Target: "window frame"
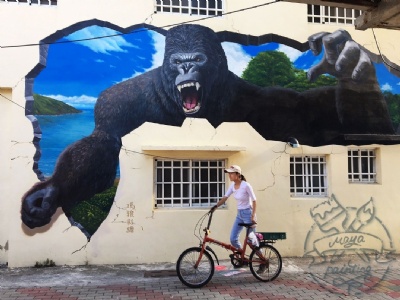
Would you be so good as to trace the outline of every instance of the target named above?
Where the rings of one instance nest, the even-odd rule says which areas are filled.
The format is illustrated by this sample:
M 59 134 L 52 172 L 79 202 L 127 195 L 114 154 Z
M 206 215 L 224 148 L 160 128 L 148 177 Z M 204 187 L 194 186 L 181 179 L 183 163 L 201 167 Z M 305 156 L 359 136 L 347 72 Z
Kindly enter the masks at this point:
M 157 13 L 167 13 L 187 15 L 202 16 L 212 16 L 219 17 L 223 16 L 225 9 L 225 5 L 224 0 L 154 0 L 154 11 Z M 209 5 L 213 3 L 215 5 Z
M 377 148 L 352 148 L 354 147 L 348 149 L 347 155 L 348 159 L 348 182 L 351 184 L 355 184 L 359 183 L 364 184 L 378 184 L 377 171 Z M 354 162 L 358 163 L 355 171 Z M 353 153 L 357 151 L 356 155 Z
M 341 25 L 341 26 L 345 25 L 354 26 L 356 18 L 362 14 L 362 10 L 359 10 L 350 8 L 346 8 L 331 6 L 317 5 L 311 4 L 307 4 L 307 22 L 314 24 L 328 24 Z
M 291 155 L 289 163 L 290 167 L 290 197 L 294 198 L 298 197 L 303 198 L 307 198 L 328 197 L 328 172 L 327 155 Z M 297 174 L 297 166 L 300 166 L 302 172 Z M 317 166 L 318 172 L 315 172 L 313 166 Z M 318 181 L 319 186 L 314 185 Z M 299 186 L 298 183 L 302 183 Z
M 35 4 L 33 5 L 48 6 L 57 6 L 57 0 L 0 0 L 0 3 L 6 3 L 23 4 L 30 5 Z
M 225 194 L 227 183 L 227 178 L 224 172 L 227 164 L 226 159 L 194 159 L 156 158 L 154 161 L 154 208 L 159 209 L 208 209 L 215 205 Z M 202 177 L 207 179 L 202 181 Z

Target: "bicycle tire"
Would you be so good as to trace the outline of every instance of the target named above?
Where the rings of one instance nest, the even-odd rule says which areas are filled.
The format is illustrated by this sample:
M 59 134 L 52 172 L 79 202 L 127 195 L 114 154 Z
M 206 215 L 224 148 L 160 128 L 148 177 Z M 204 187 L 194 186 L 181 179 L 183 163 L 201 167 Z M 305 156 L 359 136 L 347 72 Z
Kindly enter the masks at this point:
M 210 281 L 214 274 L 214 262 L 210 254 L 206 251 L 204 251 L 202 258 L 198 267 L 194 269 L 194 266 L 197 261 L 200 254 L 201 248 L 199 247 L 193 247 L 185 250 L 179 257 L 177 261 L 176 268 L 177 274 L 181 282 L 187 286 L 193 288 L 199 288 L 205 285 Z
M 270 245 L 264 244 L 258 248 L 253 250 L 250 255 L 250 260 L 249 264 L 250 270 L 254 277 L 261 281 L 266 282 L 272 281 L 278 277 L 281 271 L 282 267 L 282 259 L 280 254 L 277 249 Z M 268 265 L 261 261 L 257 254 L 258 251 L 260 251 L 264 257 L 268 259 Z

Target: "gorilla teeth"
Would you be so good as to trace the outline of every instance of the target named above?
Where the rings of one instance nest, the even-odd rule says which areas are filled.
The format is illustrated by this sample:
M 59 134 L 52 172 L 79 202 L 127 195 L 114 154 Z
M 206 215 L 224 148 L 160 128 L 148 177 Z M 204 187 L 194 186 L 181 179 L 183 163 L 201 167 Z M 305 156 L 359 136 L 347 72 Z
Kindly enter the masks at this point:
M 201 86 L 199 82 L 190 82 L 186 83 L 177 85 L 177 88 L 180 93 L 183 88 L 195 86 L 197 91 L 199 90 Z

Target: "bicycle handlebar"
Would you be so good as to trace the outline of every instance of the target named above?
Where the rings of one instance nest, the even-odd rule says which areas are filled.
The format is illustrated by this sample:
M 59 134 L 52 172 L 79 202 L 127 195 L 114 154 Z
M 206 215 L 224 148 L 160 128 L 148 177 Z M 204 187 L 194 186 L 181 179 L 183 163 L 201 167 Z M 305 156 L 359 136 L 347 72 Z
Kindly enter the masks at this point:
M 209 214 L 209 218 L 207 226 L 207 230 L 210 228 L 212 217 L 215 210 L 211 209 L 208 214 Z

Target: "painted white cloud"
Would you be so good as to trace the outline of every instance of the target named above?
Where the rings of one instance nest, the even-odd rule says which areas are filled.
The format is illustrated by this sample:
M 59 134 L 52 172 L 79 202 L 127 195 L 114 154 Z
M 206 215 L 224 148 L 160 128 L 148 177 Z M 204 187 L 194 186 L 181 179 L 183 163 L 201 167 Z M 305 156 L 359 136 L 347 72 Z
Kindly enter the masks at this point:
M 75 42 L 86 47 L 97 53 L 110 54 L 110 52 L 127 52 L 122 47 L 132 47 L 136 48 L 138 47 L 126 41 L 123 36 L 116 36 L 105 38 L 97 38 L 99 37 L 118 34 L 118 32 L 114 30 L 108 28 L 97 26 L 91 26 L 75 32 L 71 34 L 66 37 L 67 40 L 75 40 L 96 38 L 96 39 L 81 41 Z
M 156 32 L 150 31 L 149 32 L 152 39 L 154 49 L 155 47 L 155 52 L 152 56 L 151 62 L 152 62 L 151 66 L 148 68 L 144 69 L 141 71 L 137 71 L 133 73 L 130 77 L 124 78 L 121 81 L 121 82 L 131 78 L 135 77 L 155 68 L 156 68 L 162 65 L 164 56 L 165 42 L 165 36 L 162 35 Z
M 227 42 L 223 42 L 222 45 L 226 55 L 228 63 L 228 69 L 235 74 L 240 77 L 251 59 L 251 56 L 247 54 L 239 44 Z
M 304 53 L 298 50 L 285 45 L 280 44 L 276 51 L 279 51 L 285 53 L 289 58 L 291 62 L 295 62 L 298 58 L 304 54 Z
M 97 98 L 95 97 L 84 95 L 78 96 L 74 96 L 54 95 L 43 95 L 63 102 L 74 107 L 78 108 L 93 107 L 97 100 Z
M 164 57 L 165 43 L 165 37 L 162 35 L 155 32 L 151 32 L 151 35 L 154 42 L 155 53 L 153 54 L 152 61 L 152 65 L 151 69 L 161 66 L 163 62 Z
M 382 91 L 391 91 L 393 90 L 392 86 L 388 83 L 386 83 L 382 85 L 381 88 Z

